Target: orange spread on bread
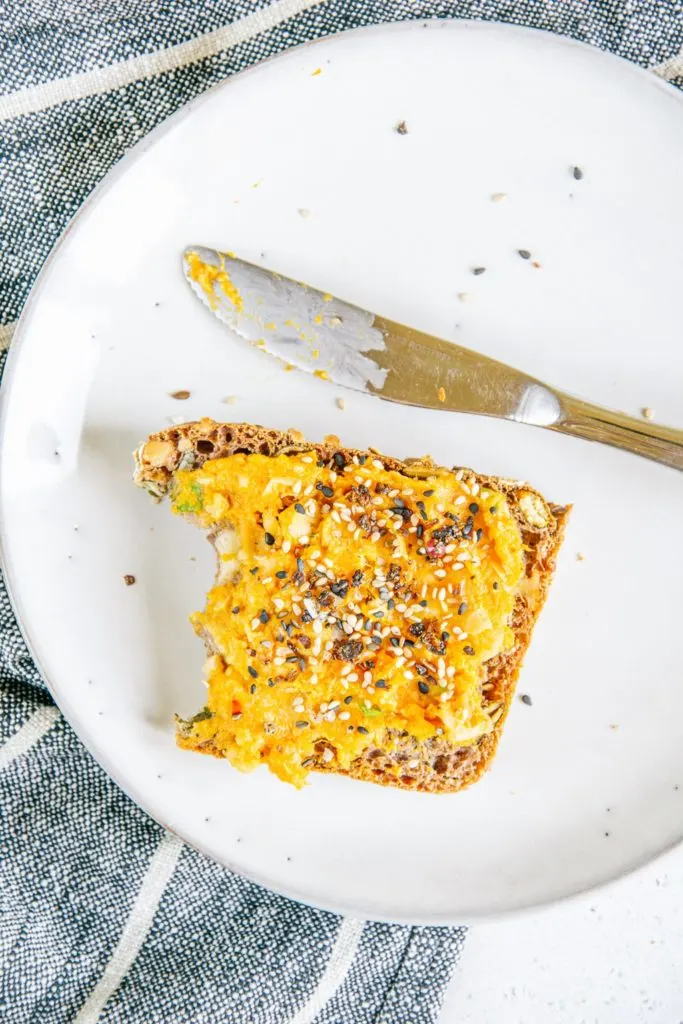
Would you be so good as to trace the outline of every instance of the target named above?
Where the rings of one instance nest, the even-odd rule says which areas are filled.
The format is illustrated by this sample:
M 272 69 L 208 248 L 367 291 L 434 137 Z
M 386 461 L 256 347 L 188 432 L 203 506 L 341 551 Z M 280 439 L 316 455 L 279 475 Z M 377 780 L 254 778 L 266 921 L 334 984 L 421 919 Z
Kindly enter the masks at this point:
M 174 475 L 173 508 L 214 533 L 220 569 L 203 611 L 192 616 L 193 625 L 215 652 L 206 663 L 207 707 L 187 723 L 196 744 L 206 742 L 244 771 L 265 762 L 280 778 L 301 786 L 315 760 L 334 761 L 343 770 L 369 746 L 387 747 L 386 729 L 406 731 L 421 741 L 438 734 L 458 745 L 469 745 L 494 728 L 481 696 L 486 661 L 515 643 L 509 621 L 524 574 L 524 552 L 520 530 L 502 494 L 481 486 L 468 475 L 433 468 L 420 479 L 386 469 L 378 456 L 335 456 L 335 463 L 322 465 L 314 452 L 284 455 L 235 454 Z

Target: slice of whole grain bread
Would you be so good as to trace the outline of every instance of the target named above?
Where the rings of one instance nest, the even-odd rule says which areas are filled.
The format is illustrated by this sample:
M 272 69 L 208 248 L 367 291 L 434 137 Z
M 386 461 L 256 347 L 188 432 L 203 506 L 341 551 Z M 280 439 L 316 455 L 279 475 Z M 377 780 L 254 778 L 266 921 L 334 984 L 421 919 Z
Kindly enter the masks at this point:
M 570 508 L 547 503 L 539 493 L 525 483 L 466 472 L 469 478 L 504 494 L 519 525 L 525 549 L 525 575 L 510 622 L 517 641 L 513 648 L 485 662 L 484 696 L 495 728 L 472 745 L 455 746 L 440 736 L 420 742 L 408 734 L 387 730 L 385 744 L 369 747 L 343 772 L 334 760 L 324 761 L 322 755 L 327 744 L 321 740 L 314 770 L 339 773 L 385 785 L 431 792 L 454 792 L 475 782 L 491 764 L 513 696 L 516 682 L 539 613 L 547 595 Z M 238 453 L 258 453 L 269 456 L 315 451 L 321 460 L 328 461 L 339 451 L 347 458 L 369 453 L 343 447 L 336 436 L 327 436 L 322 443 L 310 443 L 296 430 L 281 431 L 250 424 L 218 423 L 208 418 L 155 433 L 136 453 L 135 482 L 159 500 L 167 494 L 176 470 L 197 468 L 210 459 L 222 458 Z M 423 478 L 440 468 L 428 457 L 402 460 L 369 450 L 389 470 L 400 472 L 410 479 Z M 180 726 L 177 739 L 181 746 L 220 756 L 222 752 L 208 744 L 199 745 Z

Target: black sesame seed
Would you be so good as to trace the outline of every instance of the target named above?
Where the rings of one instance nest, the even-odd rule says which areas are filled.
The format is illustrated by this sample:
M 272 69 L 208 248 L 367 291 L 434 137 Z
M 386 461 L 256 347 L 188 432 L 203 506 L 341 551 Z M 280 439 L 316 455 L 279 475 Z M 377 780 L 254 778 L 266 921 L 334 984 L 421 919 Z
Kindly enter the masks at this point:
M 492 585 L 492 586 L 494 590 L 498 590 L 499 589 L 499 585 L 498 581 L 494 581 Z
M 497 507 L 498 506 L 494 505 L 489 508 L 489 512 L 493 515 L 495 515 L 497 512 Z
M 258 678 L 258 673 L 256 669 L 252 666 L 248 666 L 248 671 L 252 678 Z
M 374 686 L 377 688 L 383 689 L 387 689 L 389 687 L 384 679 L 381 679 L 374 682 Z
M 531 252 L 525 249 L 517 249 L 518 254 L 522 259 L 527 260 L 531 258 Z
M 346 465 L 344 455 L 340 452 L 336 452 L 333 457 L 335 463 L 339 468 L 343 468 Z
M 307 623 L 311 622 L 312 621 L 312 617 L 308 611 L 304 611 L 302 615 L 302 622 Z
M 422 599 L 419 603 L 421 607 L 426 607 L 428 603 L 426 599 Z
M 355 730 L 354 726 L 353 725 L 349 725 L 346 730 L 350 733 L 354 732 Z
M 298 571 L 303 573 L 304 569 L 304 563 L 302 558 L 298 557 L 296 561 Z
M 472 272 L 475 276 L 479 276 L 485 273 L 486 269 L 485 267 L 477 266 L 479 267 L 473 267 Z
M 464 653 L 471 656 L 475 654 L 474 648 L 470 645 L 466 645 L 463 649 Z
M 306 511 L 304 507 L 299 503 L 295 503 L 295 511 L 300 514 L 305 515 Z
M 354 587 L 359 586 L 363 578 L 363 574 L 361 570 L 356 570 L 353 574 L 352 579 L 352 583 Z
M 254 575 L 259 572 L 259 567 L 254 567 L 250 570 L 250 574 Z
M 479 505 L 474 502 L 469 505 L 469 511 L 474 515 L 476 515 L 479 511 Z
M 369 734 L 369 730 L 366 728 L 362 726 L 357 726 L 357 731 L 362 734 L 367 735 Z
M 354 699 L 352 695 L 349 695 L 344 698 L 344 704 L 349 705 L 353 700 Z
M 269 546 L 273 546 L 275 539 L 273 535 L 267 531 L 264 534 L 264 542 Z
M 270 687 L 274 687 L 275 683 L 273 679 L 271 678 L 270 677 L 267 681 L 267 685 Z
M 387 608 L 392 611 L 395 605 L 395 602 L 393 598 L 390 598 L 387 602 Z
M 390 642 L 392 646 L 396 647 L 400 646 L 400 640 L 397 636 L 394 636 L 390 637 Z
M 582 180 L 584 176 L 583 170 L 579 166 L 573 166 L 572 171 L 573 178 L 577 180 Z
M 416 503 L 418 509 L 422 518 L 425 520 L 428 518 L 425 507 L 424 502 L 418 500 Z
M 418 683 L 418 689 L 422 694 L 427 695 L 430 691 L 429 685 L 421 679 Z
M 330 587 L 331 592 L 341 598 L 345 597 L 348 591 L 349 587 L 348 581 L 345 579 L 340 579 L 340 580 L 333 582 Z
M 333 489 L 328 486 L 323 485 L 320 489 L 325 497 L 329 498 L 333 498 Z
M 522 694 L 521 696 L 521 700 L 524 704 L 528 706 L 532 706 L 532 698 L 527 694 Z
M 296 655 L 291 655 L 287 657 L 286 657 L 285 661 L 288 663 L 293 663 L 298 661 L 298 659 Z
M 380 610 L 379 611 L 373 612 L 373 617 L 379 619 L 384 617 L 384 612 Z
M 433 489 L 428 489 L 430 490 L 425 490 L 423 493 L 425 497 L 429 497 L 433 496 L 435 492 Z
M 259 614 L 259 619 L 262 624 L 267 624 L 270 618 L 269 614 L 265 610 L 261 610 Z
M 362 467 L 364 465 L 368 457 L 364 455 L 360 455 L 362 456 L 359 456 L 359 463 Z
M 315 763 L 315 758 L 311 757 L 305 759 L 305 760 L 301 762 L 301 767 L 306 768 L 307 768 L 311 766 Z
M 238 606 L 234 606 L 232 610 L 232 614 L 238 614 L 240 610 L 240 607 Z
M 458 610 L 458 615 L 463 615 L 467 611 L 467 607 L 468 607 L 466 602 L 463 602 L 459 605 Z
M 446 631 L 442 631 L 441 635 L 441 639 L 445 642 L 450 638 L 450 634 Z
M 416 528 L 416 533 L 417 537 L 421 539 L 423 537 L 424 533 L 424 527 L 422 523 L 419 523 Z
M 287 577 L 287 572 L 283 570 L 280 570 L 275 574 L 278 579 L 286 579 Z
M 395 507 L 396 506 L 400 508 L 405 508 L 405 502 L 401 499 L 397 497 L 394 500 Z
M 300 720 L 295 722 L 295 724 L 297 728 L 301 729 L 309 726 L 309 722 L 305 720 Z
M 298 662 L 299 668 L 301 672 L 305 671 L 306 667 L 306 660 L 303 658 L 299 658 Z

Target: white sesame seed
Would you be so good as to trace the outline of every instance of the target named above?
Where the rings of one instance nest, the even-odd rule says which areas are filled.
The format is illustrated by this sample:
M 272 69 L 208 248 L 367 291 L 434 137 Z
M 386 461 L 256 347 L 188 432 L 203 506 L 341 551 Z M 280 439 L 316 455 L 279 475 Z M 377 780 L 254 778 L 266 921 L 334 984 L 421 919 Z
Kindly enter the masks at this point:
M 351 717 L 349 712 L 347 711 L 343 711 L 339 713 L 338 718 L 341 720 L 345 721 L 349 719 Z
M 407 767 L 411 769 L 416 769 L 419 765 L 419 759 L 413 759 L 407 762 Z
M 290 551 L 291 547 L 291 543 L 289 540 L 285 540 L 282 545 L 282 549 L 283 553 L 287 553 Z
M 439 578 L 444 578 L 446 575 L 446 571 L 442 569 L 438 569 L 434 570 L 434 575 Z
M 313 462 L 313 458 L 309 456 L 302 456 L 301 460 L 304 464 L 305 463 L 309 464 Z
M 260 625 L 260 621 L 258 617 L 255 618 L 251 620 L 251 629 L 253 630 L 258 629 L 259 625 Z
M 327 763 L 333 760 L 334 756 L 332 750 L 328 747 L 326 747 L 323 752 L 322 757 L 323 761 Z
M 317 634 L 321 634 L 323 629 L 323 625 L 320 619 L 316 618 L 313 622 L 313 632 Z
M 446 596 L 447 592 L 445 587 L 443 587 L 439 589 L 438 594 L 438 599 L 442 602 L 444 601 Z
M 381 461 L 377 459 L 373 459 L 372 462 L 373 467 L 381 471 L 385 470 L 384 469 L 384 465 Z
M 357 673 L 355 672 L 351 672 L 346 678 L 348 683 L 349 682 L 357 682 L 359 677 Z

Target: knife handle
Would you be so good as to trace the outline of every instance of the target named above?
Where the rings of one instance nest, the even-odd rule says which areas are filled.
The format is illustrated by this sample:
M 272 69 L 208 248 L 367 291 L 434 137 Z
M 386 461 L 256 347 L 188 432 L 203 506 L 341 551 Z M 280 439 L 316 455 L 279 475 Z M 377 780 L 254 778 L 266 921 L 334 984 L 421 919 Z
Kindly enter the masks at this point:
M 683 431 L 655 424 L 596 406 L 558 392 L 562 409 L 561 415 L 551 429 L 574 436 L 611 445 L 683 472 Z

